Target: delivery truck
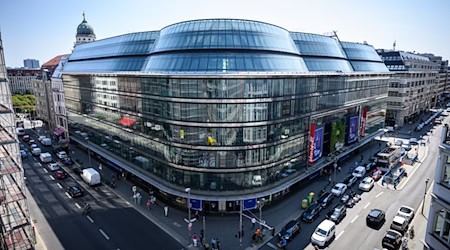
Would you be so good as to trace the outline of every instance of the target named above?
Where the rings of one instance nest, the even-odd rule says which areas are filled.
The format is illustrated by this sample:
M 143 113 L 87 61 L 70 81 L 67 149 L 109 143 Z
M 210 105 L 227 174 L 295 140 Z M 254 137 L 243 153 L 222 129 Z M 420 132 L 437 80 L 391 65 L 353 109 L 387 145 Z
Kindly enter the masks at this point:
M 85 168 L 87 169 L 83 169 L 81 173 L 81 177 L 88 185 L 92 186 L 97 185 L 101 183 L 101 178 L 99 172 L 92 168 Z

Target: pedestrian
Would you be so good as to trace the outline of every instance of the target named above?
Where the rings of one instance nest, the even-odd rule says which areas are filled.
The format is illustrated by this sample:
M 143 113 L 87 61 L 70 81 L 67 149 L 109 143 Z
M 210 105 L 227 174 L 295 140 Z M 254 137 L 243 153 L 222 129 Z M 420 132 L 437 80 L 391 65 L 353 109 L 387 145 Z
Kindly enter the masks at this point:
M 135 194 L 137 193 L 133 194 L 133 199 L 135 204 L 137 204 L 137 194 Z
M 338 166 L 338 172 L 341 172 L 342 171 L 342 167 L 340 166 Z
M 220 240 L 217 238 L 216 239 L 216 245 L 217 243 L 216 249 L 219 250 L 220 250 L 221 244 Z
M 212 250 L 216 250 L 217 248 L 217 243 L 215 239 L 213 237 L 211 240 L 211 248 Z
M 251 220 L 252 224 L 252 229 L 254 229 L 256 222 L 256 220 L 253 216 Z
M 101 172 L 102 170 L 102 164 L 100 163 L 98 167 Z
M 148 199 L 147 204 L 147 209 L 150 210 L 151 205 L 151 201 L 152 200 Z
M 151 203 L 156 206 L 156 198 L 153 194 L 152 196 L 150 196 Z
M 385 181 L 383 177 L 382 179 L 382 186 L 386 185 L 385 184 Z
M 204 230 L 202 229 L 201 228 L 199 237 L 200 241 L 200 244 L 203 245 L 204 244 L 203 239 L 204 241 Z
M 165 217 L 168 217 L 168 209 L 169 209 L 167 205 L 164 206 L 164 211 Z
M 140 205 L 142 200 L 142 196 L 138 191 L 136 195 L 137 195 L 137 198 L 138 202 L 136 202 Z
M 196 220 L 199 220 L 199 213 L 197 210 L 194 215 Z
M 395 181 L 393 185 L 394 189 L 397 190 L 397 181 Z
M 198 239 L 197 235 L 194 233 L 192 237 L 193 245 L 195 247 L 197 247 Z

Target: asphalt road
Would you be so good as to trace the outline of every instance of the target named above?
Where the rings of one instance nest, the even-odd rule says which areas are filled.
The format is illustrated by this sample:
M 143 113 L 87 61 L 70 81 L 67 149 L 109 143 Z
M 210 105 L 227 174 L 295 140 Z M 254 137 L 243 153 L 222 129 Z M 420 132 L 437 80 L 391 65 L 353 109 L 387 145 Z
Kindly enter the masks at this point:
M 94 188 L 88 187 L 73 171 L 67 171 L 70 175 L 66 180 L 55 180 L 51 177 L 52 173 L 45 168 L 45 164 L 39 162 L 39 158 L 30 155 L 22 161 L 25 171 L 26 183 L 30 191 L 56 235 L 65 249 L 151 249 L 180 249 L 184 247 L 157 226 L 149 221 L 132 207 L 129 203 L 118 197 L 106 187 L 102 186 Z M 84 191 L 85 196 L 77 198 L 70 198 L 66 192 L 66 188 L 71 185 L 79 185 Z M 89 203 L 93 210 L 87 216 L 80 214 L 85 203 Z M 36 143 L 45 151 L 52 152 L 51 147 L 44 147 L 38 142 Z M 28 153 L 30 152 L 27 142 L 23 143 Z M 37 141 L 33 133 L 29 132 L 32 138 Z M 57 159 L 54 153 L 52 159 Z

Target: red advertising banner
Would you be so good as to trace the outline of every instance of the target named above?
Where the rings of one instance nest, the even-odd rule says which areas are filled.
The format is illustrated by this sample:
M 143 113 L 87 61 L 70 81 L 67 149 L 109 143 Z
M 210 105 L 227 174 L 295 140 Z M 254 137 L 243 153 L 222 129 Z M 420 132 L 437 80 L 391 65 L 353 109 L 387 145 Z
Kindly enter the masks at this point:
M 313 164 L 314 162 L 314 158 L 315 142 L 314 144 L 315 138 L 315 124 L 313 123 L 311 123 L 310 128 L 309 144 L 308 159 L 308 164 Z
M 366 128 L 367 112 L 367 107 L 364 107 L 362 111 L 361 128 L 360 136 L 363 137 L 365 137 L 366 133 Z

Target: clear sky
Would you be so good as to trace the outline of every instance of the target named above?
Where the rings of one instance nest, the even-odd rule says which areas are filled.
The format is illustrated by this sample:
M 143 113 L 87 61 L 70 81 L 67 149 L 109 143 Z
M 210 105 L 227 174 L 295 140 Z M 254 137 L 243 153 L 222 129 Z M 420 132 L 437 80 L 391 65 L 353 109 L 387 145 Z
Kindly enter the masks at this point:
M 7 67 L 23 67 L 23 59 L 30 58 L 38 59 L 42 64 L 59 54 L 70 53 L 75 41 L 76 27 L 82 22 L 82 12 L 86 11 L 86 19 L 93 28 L 98 39 L 139 31 L 158 30 L 173 23 L 188 20 L 210 18 L 236 18 L 262 21 L 277 25 L 292 31 L 307 32 L 321 34 L 336 30 L 340 39 L 344 41 L 361 42 L 365 41 L 377 48 L 392 48 L 392 43 L 397 40 L 397 50 L 434 53 L 450 60 L 450 0 L 310 0 L 227 0 L 223 1 L 205 0 L 77 0 L 0 0 L 0 23 Z

